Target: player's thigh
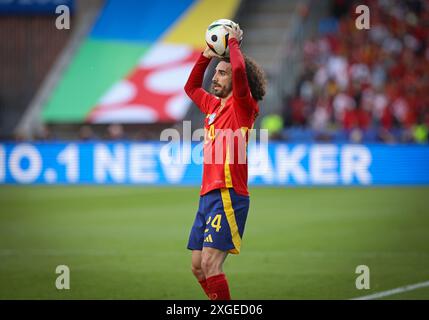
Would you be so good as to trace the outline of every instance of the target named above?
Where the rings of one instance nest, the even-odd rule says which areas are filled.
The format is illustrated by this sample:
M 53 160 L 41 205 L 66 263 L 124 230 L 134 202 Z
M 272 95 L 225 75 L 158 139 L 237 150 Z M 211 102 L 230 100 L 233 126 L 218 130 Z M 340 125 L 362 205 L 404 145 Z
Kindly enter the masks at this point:
M 201 267 L 202 255 L 202 251 L 200 250 L 192 250 L 192 267 L 196 269 L 200 269 Z
M 202 207 L 202 202 L 200 199 L 200 204 L 190 233 L 187 248 L 193 251 L 201 251 L 201 250 L 203 246 L 204 236 L 204 232 L 206 224 L 205 219 L 204 213 L 202 212 L 203 206 Z

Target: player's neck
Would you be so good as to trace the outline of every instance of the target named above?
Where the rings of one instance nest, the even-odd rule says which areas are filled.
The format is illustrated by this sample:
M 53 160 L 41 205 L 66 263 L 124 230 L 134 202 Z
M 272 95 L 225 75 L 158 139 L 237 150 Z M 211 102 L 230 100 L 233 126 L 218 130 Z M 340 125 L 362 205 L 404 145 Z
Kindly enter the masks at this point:
M 225 105 L 227 101 L 232 95 L 232 90 L 225 98 L 221 98 L 221 107 L 225 106 Z

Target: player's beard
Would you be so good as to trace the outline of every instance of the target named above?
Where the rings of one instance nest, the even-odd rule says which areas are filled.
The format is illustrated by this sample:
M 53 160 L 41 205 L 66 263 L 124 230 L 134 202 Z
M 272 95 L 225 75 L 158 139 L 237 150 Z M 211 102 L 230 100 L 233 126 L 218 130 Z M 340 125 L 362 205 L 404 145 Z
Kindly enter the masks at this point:
M 211 92 L 216 96 L 220 98 L 224 98 L 228 96 L 232 89 L 231 84 L 230 84 L 226 86 L 222 86 L 217 83 L 212 83 L 211 88 Z

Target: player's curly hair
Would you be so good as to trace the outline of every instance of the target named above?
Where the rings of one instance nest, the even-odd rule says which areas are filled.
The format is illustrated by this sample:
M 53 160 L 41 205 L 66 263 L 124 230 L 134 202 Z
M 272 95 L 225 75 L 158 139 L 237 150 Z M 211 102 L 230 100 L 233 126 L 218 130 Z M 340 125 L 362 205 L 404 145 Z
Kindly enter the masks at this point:
M 243 54 L 245 62 L 246 72 L 249 85 L 252 96 L 255 100 L 260 101 L 262 100 L 266 93 L 266 88 L 267 82 L 264 70 L 261 66 L 257 64 L 255 60 Z M 230 63 L 230 58 L 224 58 L 223 60 Z
M 262 100 L 266 93 L 266 86 L 267 82 L 266 78 L 265 73 L 261 66 L 256 63 L 253 59 L 245 55 L 244 56 L 245 64 L 246 68 L 246 72 L 249 85 L 253 98 L 258 101 Z

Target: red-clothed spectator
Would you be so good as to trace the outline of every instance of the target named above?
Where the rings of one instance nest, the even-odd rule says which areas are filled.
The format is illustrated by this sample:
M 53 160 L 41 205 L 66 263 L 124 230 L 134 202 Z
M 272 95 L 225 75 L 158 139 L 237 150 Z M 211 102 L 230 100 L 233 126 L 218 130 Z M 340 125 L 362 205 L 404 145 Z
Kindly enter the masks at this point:
M 344 115 L 343 125 L 344 129 L 350 131 L 350 130 L 358 128 L 362 130 L 367 130 L 369 127 L 371 120 L 369 113 L 361 108 L 355 108 L 351 110 L 347 110 Z
M 387 130 L 391 130 L 393 127 L 393 123 L 394 123 L 392 111 L 390 107 L 388 106 L 385 107 L 383 111 L 380 119 L 380 123 L 382 128 Z
M 302 99 L 298 97 L 293 99 L 291 103 L 292 113 L 292 120 L 294 125 L 300 125 L 302 126 L 306 124 L 305 105 L 306 105 L 303 99 Z

